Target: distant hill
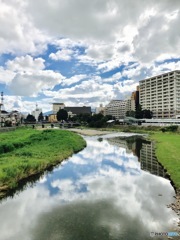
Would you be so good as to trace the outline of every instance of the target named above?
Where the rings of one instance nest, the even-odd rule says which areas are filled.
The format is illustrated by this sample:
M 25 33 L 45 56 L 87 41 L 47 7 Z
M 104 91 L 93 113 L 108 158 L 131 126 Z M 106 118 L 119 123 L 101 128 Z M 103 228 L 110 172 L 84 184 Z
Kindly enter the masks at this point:
M 49 111 L 47 112 L 43 112 L 43 116 L 49 115 L 54 113 L 52 112 L 54 111 Z

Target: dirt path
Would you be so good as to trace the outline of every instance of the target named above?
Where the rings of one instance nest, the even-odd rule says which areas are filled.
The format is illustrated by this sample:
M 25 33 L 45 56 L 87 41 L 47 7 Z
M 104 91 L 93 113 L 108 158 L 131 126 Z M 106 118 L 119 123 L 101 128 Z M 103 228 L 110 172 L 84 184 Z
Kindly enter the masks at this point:
M 70 129 L 65 129 L 76 133 L 77 133 L 88 136 L 92 136 L 103 135 L 112 133 L 114 132 L 106 131 L 97 130 L 89 129 L 80 129 L 72 128 Z

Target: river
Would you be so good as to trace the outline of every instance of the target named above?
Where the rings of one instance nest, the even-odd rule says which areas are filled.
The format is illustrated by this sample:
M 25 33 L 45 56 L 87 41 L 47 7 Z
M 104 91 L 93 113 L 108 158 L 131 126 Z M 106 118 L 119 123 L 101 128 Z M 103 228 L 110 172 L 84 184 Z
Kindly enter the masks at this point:
M 154 158 L 154 150 L 151 143 L 146 141 L 126 141 L 112 135 L 107 135 L 102 137 L 84 137 L 87 142 L 87 147 L 82 151 L 74 155 L 53 170 L 52 172 L 46 173 L 34 184 L 28 184 L 24 190 L 17 192 L 14 196 L 3 199 L 0 205 L 0 240 L 95 240 L 144 240 L 152 239 L 151 235 L 163 232 L 172 231 L 174 225 L 177 220 L 177 216 L 167 205 L 174 201 L 175 192 L 168 179 L 165 179 L 166 174 L 162 168 Z M 161 237 L 155 236 L 155 239 L 168 239 Z

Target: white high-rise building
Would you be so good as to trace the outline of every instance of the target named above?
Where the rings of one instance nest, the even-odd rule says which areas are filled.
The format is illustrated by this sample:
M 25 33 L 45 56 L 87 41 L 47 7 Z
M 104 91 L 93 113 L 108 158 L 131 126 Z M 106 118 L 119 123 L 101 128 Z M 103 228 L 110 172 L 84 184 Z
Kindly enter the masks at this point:
M 173 71 L 156 76 L 146 79 L 140 81 L 139 84 L 139 90 L 140 106 L 141 104 L 143 110 L 146 109 L 151 110 L 153 113 L 153 118 L 177 118 L 180 113 L 180 71 L 178 70 L 174 70 L 176 71 Z
M 121 119 L 125 117 L 126 109 L 126 100 L 112 100 L 105 108 L 105 115 L 111 115 L 117 119 Z

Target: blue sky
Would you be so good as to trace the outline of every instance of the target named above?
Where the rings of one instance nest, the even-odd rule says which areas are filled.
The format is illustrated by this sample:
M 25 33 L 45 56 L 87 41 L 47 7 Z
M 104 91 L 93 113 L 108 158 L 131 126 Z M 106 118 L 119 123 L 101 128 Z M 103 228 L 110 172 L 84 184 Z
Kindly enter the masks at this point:
M 139 80 L 158 74 L 180 68 L 180 4 L 179 0 L 172 1 L 168 0 L 151 0 L 147 1 L 141 0 L 75 0 L 50 0 L 12 0 L 6 1 L 0 0 L 0 90 L 4 92 L 4 107 L 6 111 L 17 110 L 28 113 L 34 110 L 36 104 L 46 112 L 52 110 L 52 102 L 64 102 L 66 106 L 86 106 L 98 107 L 101 103 L 105 105 L 113 99 L 125 99 L 135 90 Z

